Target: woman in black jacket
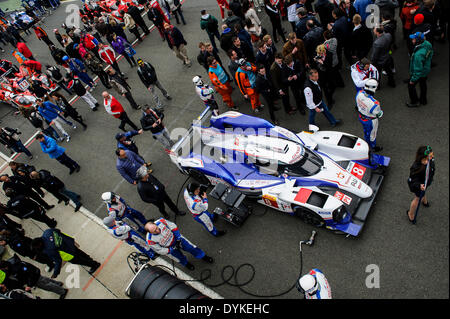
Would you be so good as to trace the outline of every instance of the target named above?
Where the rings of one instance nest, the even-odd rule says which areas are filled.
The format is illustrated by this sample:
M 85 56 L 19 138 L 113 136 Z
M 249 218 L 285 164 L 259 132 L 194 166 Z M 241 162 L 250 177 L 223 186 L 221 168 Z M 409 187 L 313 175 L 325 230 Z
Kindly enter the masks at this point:
M 277 33 L 278 31 L 278 33 L 282 39 L 283 43 L 287 42 L 281 23 L 281 19 L 280 12 L 279 8 L 273 5 L 272 5 L 270 0 L 265 0 L 265 8 L 266 12 L 270 19 L 273 28 L 273 32 L 274 42 L 276 43 L 278 42 Z
M 413 164 L 410 169 L 410 176 L 408 180 L 408 185 L 411 192 L 415 194 L 414 198 L 410 205 L 410 209 L 406 211 L 408 216 L 409 221 L 413 223 L 415 213 L 418 206 L 420 197 L 422 196 L 421 202 L 425 207 L 429 207 L 430 205 L 427 198 L 425 194 L 426 189 L 431 185 L 435 171 L 434 154 L 430 146 L 420 146 L 416 153 L 416 158 Z M 427 167 L 429 163 L 429 168 L 427 174 Z

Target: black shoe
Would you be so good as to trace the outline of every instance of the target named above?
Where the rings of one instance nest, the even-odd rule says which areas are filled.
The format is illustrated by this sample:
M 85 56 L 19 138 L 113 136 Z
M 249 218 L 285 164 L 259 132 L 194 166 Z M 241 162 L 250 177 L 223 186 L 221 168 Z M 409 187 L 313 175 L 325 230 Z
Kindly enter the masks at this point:
M 406 106 L 411 108 L 418 107 L 419 107 L 419 103 L 411 103 L 407 102 L 406 105 Z
M 66 200 L 65 203 L 66 207 L 68 205 L 70 201 L 68 200 Z
M 342 124 L 342 120 L 338 119 L 340 120 L 336 120 L 336 122 L 330 125 L 333 127 L 333 128 L 337 126 Z
M 164 97 L 168 100 L 172 100 L 171 96 L 169 95 L 168 95 Z
M 427 101 L 420 101 L 420 103 L 419 101 L 420 105 L 427 105 Z M 31 158 L 30 157 L 30 159 L 31 159 Z
M 70 173 L 70 175 L 74 173 L 73 172 L 76 170 L 74 169 L 70 169 L 69 175 Z
M 221 231 L 223 230 L 218 230 L 216 236 L 217 237 L 218 237 L 222 236 L 226 234 L 226 231 L 225 230 Z
M 62 202 L 62 199 L 59 199 L 57 203 L 58 203 L 58 204 Z M 67 204 L 66 203 L 66 205 L 67 205 Z
M 379 146 L 375 146 L 372 150 L 374 152 L 378 152 L 384 149 L 382 148 L 384 147 Z
M 163 213 L 165 214 L 162 214 L 165 219 L 169 219 L 170 217 L 171 216 L 167 213 Z
M 48 205 L 50 206 L 46 207 L 46 210 L 49 210 L 55 207 L 55 205 Z
M 214 262 L 213 258 L 207 255 L 206 255 L 201 259 L 207 262 L 208 263 L 212 263 Z
M 424 207 L 430 207 L 430 203 L 428 202 L 425 204 L 423 201 L 422 204 Z
M 93 109 L 92 107 L 92 111 L 97 111 L 98 110 L 98 106 L 96 105 Z
M 87 125 L 83 125 L 83 130 L 85 131 L 87 129 Z
M 82 205 L 81 203 L 78 203 L 76 206 L 74 211 L 76 212 L 79 211 L 79 210 Z
M 93 275 L 96 271 L 101 265 L 100 263 L 96 262 L 96 264 L 92 267 L 91 268 L 88 272 L 89 274 Z
M 182 211 L 178 211 L 176 214 L 176 215 L 181 216 L 187 215 L 186 214 L 186 212 Z
M 77 172 L 79 172 L 81 167 L 79 166 L 77 166 L 75 170 Z
M 31 161 L 33 159 L 33 155 L 32 155 L 28 157 Z M 426 103 L 425 102 L 425 104 L 426 104 Z
M 279 107 L 273 107 L 274 112 L 275 111 L 278 111 L 282 109 Z
M 57 221 L 54 219 L 52 219 L 51 222 L 52 222 L 50 226 L 49 224 L 50 228 L 55 228 L 57 225 Z
M 185 266 L 187 268 L 192 271 L 192 270 L 196 269 L 195 268 L 192 264 L 188 262 Z
M 65 299 L 66 296 L 69 290 L 67 289 L 65 289 L 63 294 L 61 295 L 60 295 L 59 299 Z

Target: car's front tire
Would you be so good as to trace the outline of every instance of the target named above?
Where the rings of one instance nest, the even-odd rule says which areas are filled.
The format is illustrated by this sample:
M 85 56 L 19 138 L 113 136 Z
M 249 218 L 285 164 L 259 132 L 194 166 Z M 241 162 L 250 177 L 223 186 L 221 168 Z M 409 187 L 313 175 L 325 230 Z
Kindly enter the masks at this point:
M 306 223 L 312 225 L 316 227 L 322 227 L 326 224 L 322 217 L 307 208 L 301 207 L 296 207 L 294 210 L 294 214 Z

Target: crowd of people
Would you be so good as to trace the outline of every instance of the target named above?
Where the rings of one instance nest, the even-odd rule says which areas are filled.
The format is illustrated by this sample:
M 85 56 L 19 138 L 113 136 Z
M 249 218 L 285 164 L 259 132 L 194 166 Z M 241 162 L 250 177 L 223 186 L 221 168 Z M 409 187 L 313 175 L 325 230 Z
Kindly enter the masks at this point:
M 387 86 L 398 89 L 393 55 L 400 45 L 407 46 L 410 63 L 408 83 L 409 100 L 405 103 L 410 108 L 427 104 L 427 79 L 433 65 L 434 42 L 448 39 L 448 1 L 434 0 L 263 0 L 217 0 L 221 14 L 220 19 L 203 9 L 199 13 L 200 29 L 206 32 L 210 42 L 199 42 L 197 61 L 204 69 L 211 86 L 200 74 L 192 78 L 196 94 L 218 115 L 221 110 L 214 95 L 218 93 L 229 110 L 241 110 L 244 106 L 233 100 L 232 93 L 235 88 L 258 116 L 266 104 L 273 124 L 280 124 L 276 112 L 282 110 L 289 115 L 308 113 L 308 123 L 314 126 L 317 113 L 323 113 L 332 128 L 343 123 L 334 117 L 331 110 L 338 105 L 334 98 L 335 91 L 345 86 L 341 73 L 349 72 L 355 88 L 356 107 L 366 140 L 373 152 L 383 150 L 376 142 L 379 119 L 383 116 L 382 105 L 374 96 L 386 77 Z M 133 138 L 148 130 L 167 152 L 174 144 L 164 123 L 164 106 L 154 87 L 168 100 L 173 99 L 158 78 L 155 66 L 138 57 L 130 33 L 140 44 L 150 32 L 149 23 L 154 25 L 162 40 L 186 68 L 193 66 L 181 28 L 174 25 L 186 24 L 181 2 L 177 0 L 162 0 L 157 7 L 147 0 L 109 1 L 84 0 L 79 12 L 82 23 L 80 28 L 64 25 L 53 30 L 54 41 L 40 25 L 32 25 L 36 37 L 46 45 L 55 63 L 42 66 L 28 47 L 20 31 L 26 29 L 17 21 L 2 27 L 0 43 L 12 45 L 25 72 L 13 73 L 13 77 L 26 77 L 31 85 L 20 93 L 14 86 L 2 86 L 2 99 L 12 101 L 24 117 L 40 131 L 36 136 L 42 151 L 70 169 L 70 174 L 80 171 L 80 166 L 58 143 L 72 139 L 66 128 L 78 128 L 69 118 L 77 122 L 86 130 L 87 124 L 64 95 L 55 90 L 55 85 L 64 91 L 66 95 L 79 97 L 95 112 L 102 103 L 106 112 L 120 121 L 116 152 L 118 173 L 130 184 L 135 185 L 142 201 L 156 205 L 163 218 L 149 220 L 130 206 L 117 194 L 106 192 L 101 196 L 109 211 L 104 223 L 113 237 L 126 241 L 151 258 L 165 254 L 190 269 L 194 269 L 180 250 L 188 251 L 195 257 L 211 263 L 213 259 L 182 235 L 165 209 L 166 204 L 175 215 L 185 215 L 167 194 L 164 185 L 152 174 L 151 163 L 141 156 Z M 67 205 L 71 199 L 77 212 L 81 206 L 80 195 L 66 189 L 63 182 L 50 172 L 22 163 L 10 162 L 13 176 L 2 175 L 3 188 L 10 201 L 0 207 L 0 244 L 9 246 L 20 255 L 30 257 L 55 269 L 52 279 L 36 277 L 35 285 L 55 292 L 64 297 L 68 292 L 53 280 L 58 275 L 61 261 L 54 255 L 61 247 L 49 248 L 48 235 L 60 236 L 68 242 L 66 250 L 72 257 L 69 261 L 92 267 L 89 273 L 94 273 L 100 264 L 77 248 L 56 229 L 56 221 L 46 216 L 46 210 L 54 208 L 43 200 L 42 187 Z M 214 216 L 207 211 L 207 200 L 199 185 L 190 184 L 185 192 L 185 201 L 194 218 L 214 236 L 224 235 L 213 226 Z M 151 95 L 155 106 L 139 105 L 133 96 L 138 89 L 131 87 L 119 64 L 119 56 L 124 57 Z M 22 219 L 32 218 L 50 227 L 40 238 L 33 240 L 25 236 L 23 229 L 6 217 L 5 212 Z M 31 159 L 32 155 L 20 140 L 16 129 L 5 127 L 0 131 L 0 142 L 13 151 L 19 153 L 23 152 Z M 37 21 L 46 13 L 46 8 L 58 8 L 58 0 L 23 0 L 26 12 Z M 0 287 L 4 290 L 30 286 L 9 280 L 20 267 L 2 263 L 0 267 Z M 132 109 L 142 111 L 140 123 L 133 123 L 117 96 L 125 97 Z M 375 27 L 368 22 L 371 18 L 365 8 L 372 3 L 379 5 L 381 16 Z M 105 87 L 100 102 L 90 93 L 98 87 L 98 80 Z M 396 39 L 397 21 L 401 19 L 403 39 Z M 410 220 L 419 199 L 415 199 L 407 213 Z M 292 30 L 286 31 L 281 21 L 288 21 Z M 133 220 L 137 227 L 129 226 L 123 217 Z M 263 23 L 263 15 L 267 15 L 271 28 Z M 227 61 L 219 56 L 220 49 L 227 55 Z M 4 62 L 3 75 L 11 65 Z M 416 197 L 423 186 L 414 187 Z M 17 241 L 23 243 L 20 250 L 14 246 Z M 415 90 L 419 83 L 420 93 Z

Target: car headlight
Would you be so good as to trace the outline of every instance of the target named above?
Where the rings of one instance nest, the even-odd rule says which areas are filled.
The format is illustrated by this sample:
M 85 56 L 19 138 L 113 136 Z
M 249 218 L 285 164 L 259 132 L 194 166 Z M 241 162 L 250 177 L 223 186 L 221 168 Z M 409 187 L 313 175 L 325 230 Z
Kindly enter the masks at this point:
M 343 205 L 333 211 L 332 216 L 333 220 L 336 222 L 342 222 L 347 216 L 347 211 L 346 209 Z

